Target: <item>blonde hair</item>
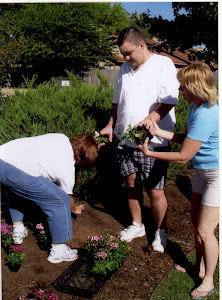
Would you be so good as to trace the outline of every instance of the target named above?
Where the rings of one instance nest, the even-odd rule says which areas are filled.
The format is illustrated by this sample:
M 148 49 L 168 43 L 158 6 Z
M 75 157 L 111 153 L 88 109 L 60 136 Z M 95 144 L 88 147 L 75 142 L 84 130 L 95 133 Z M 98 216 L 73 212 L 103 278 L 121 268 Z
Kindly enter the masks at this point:
M 74 154 L 75 161 L 76 165 L 81 165 L 79 166 L 86 165 L 90 165 L 94 163 L 98 156 L 98 145 L 92 136 L 84 134 L 80 134 L 72 137 L 70 140 Z
M 205 102 L 208 102 L 208 106 L 210 107 L 214 105 L 217 101 L 218 99 L 217 89 L 216 89 L 212 72 L 207 64 L 200 62 L 195 62 L 181 69 L 177 74 L 177 78 L 182 86 L 184 86 L 194 95 L 200 99 Z

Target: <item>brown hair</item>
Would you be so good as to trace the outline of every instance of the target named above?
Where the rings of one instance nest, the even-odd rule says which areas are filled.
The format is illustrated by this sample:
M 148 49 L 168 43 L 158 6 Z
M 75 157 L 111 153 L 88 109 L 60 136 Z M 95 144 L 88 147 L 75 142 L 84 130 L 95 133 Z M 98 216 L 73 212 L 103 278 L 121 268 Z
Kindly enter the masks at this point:
M 215 86 L 213 75 L 212 71 L 211 71 L 209 66 L 207 64 L 200 62 L 195 62 L 181 69 L 177 74 L 177 78 L 182 86 L 184 86 L 194 95 L 200 99 L 205 102 L 208 102 L 208 107 L 212 106 L 216 103 L 218 99 L 217 90 Z
M 76 165 L 90 165 L 94 163 L 98 156 L 98 145 L 92 136 L 84 134 L 80 134 L 73 136 L 70 140 L 74 154 L 74 157 Z
M 140 41 L 142 41 L 146 44 L 145 40 L 143 36 L 139 30 L 133 27 L 129 27 L 124 29 L 120 32 L 117 42 L 117 44 L 119 47 L 122 46 L 125 41 L 126 41 L 130 42 L 137 46 L 139 45 Z

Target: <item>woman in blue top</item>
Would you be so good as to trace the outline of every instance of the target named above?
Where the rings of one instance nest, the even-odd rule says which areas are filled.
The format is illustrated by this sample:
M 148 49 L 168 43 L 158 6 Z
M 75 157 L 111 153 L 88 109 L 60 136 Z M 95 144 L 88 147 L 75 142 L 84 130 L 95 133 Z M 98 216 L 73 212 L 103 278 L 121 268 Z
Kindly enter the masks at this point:
M 180 83 L 179 89 L 182 93 L 184 99 L 192 103 L 190 108 L 186 132 L 185 134 L 169 132 L 163 130 L 154 122 L 145 125 L 152 134 L 156 135 L 176 143 L 181 143 L 182 145 L 180 152 L 152 152 L 147 148 L 148 139 L 145 140 L 144 145 L 137 146 L 145 155 L 167 161 L 185 164 L 192 159 L 193 166 L 196 170 L 192 186 L 191 207 L 191 215 L 194 231 L 194 238 L 196 250 L 196 267 L 200 278 L 203 280 L 200 286 L 191 293 L 192 299 L 201 299 L 213 293 L 214 289 L 213 276 L 217 264 L 219 248 L 217 239 L 214 232 L 219 222 L 219 134 L 217 94 L 217 90 L 214 84 L 213 75 L 210 69 L 206 64 L 198 62 L 185 67 L 178 72 L 177 77 Z M 186 270 L 177 264 L 176 269 L 182 272 L 186 272 Z

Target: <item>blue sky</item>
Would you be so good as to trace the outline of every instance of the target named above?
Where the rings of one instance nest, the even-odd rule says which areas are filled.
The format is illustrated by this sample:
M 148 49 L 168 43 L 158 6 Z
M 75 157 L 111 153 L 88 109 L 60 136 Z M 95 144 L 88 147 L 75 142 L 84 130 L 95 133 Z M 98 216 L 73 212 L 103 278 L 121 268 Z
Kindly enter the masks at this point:
M 124 9 L 125 9 L 130 12 L 130 13 L 135 11 L 136 8 L 138 14 L 145 12 L 149 9 L 151 13 L 151 17 L 157 16 L 160 15 L 165 19 L 171 20 L 174 19 L 173 11 L 172 6 L 172 2 L 118 2 L 123 4 Z

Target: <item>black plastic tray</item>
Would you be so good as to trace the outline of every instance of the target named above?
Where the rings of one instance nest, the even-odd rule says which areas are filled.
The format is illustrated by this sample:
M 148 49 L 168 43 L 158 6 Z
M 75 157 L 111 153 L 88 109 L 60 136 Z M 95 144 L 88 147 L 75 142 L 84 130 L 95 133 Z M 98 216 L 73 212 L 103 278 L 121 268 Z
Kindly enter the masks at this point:
M 90 267 L 91 257 L 89 253 L 85 253 L 77 260 L 61 275 L 55 280 L 52 284 L 58 291 L 69 294 L 76 295 L 87 298 L 91 298 L 106 281 L 112 276 L 115 271 L 107 273 L 106 275 L 100 274 L 94 274 L 90 273 Z

